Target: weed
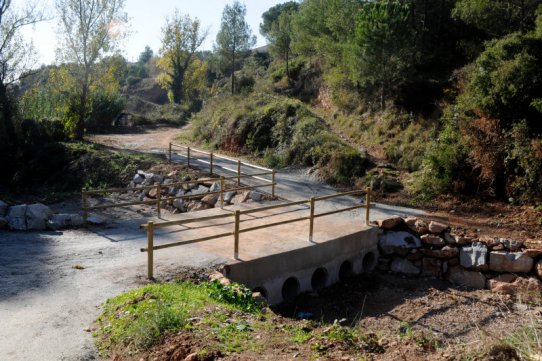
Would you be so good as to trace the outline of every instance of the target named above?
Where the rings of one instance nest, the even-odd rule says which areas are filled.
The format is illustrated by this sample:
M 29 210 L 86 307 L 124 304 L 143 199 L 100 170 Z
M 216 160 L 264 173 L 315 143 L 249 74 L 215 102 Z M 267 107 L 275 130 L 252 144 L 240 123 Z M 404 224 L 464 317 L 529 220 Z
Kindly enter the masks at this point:
M 219 301 L 233 305 L 242 310 L 248 312 L 257 312 L 259 309 L 257 302 L 252 295 L 252 291 L 245 286 L 237 283 L 232 283 L 228 285 L 224 285 L 217 280 L 203 285 L 209 293 L 209 296 Z

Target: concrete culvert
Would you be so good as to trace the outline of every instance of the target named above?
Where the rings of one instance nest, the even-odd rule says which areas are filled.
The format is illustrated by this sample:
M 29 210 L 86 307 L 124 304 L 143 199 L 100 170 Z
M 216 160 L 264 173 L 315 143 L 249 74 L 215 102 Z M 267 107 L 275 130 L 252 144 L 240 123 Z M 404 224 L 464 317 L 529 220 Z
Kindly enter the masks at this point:
M 318 291 L 326 287 L 327 282 L 328 274 L 327 270 L 324 268 L 317 268 L 314 272 L 312 276 L 311 282 L 311 286 L 313 290 Z
M 373 271 L 376 266 L 377 261 L 376 258 L 375 254 L 372 252 L 368 252 L 370 253 L 365 254 L 362 261 L 362 271 L 365 272 L 369 272 Z
M 260 293 L 263 298 L 267 299 L 267 292 L 265 288 L 261 287 L 257 287 L 253 289 L 252 292 L 255 293 L 257 292 Z
M 284 301 L 288 301 L 294 299 L 298 294 L 300 289 L 300 285 L 298 280 L 294 277 L 289 277 L 284 283 L 282 289 L 282 296 Z
M 339 269 L 339 280 L 343 281 L 353 276 L 353 270 L 351 261 L 345 260 L 341 265 Z

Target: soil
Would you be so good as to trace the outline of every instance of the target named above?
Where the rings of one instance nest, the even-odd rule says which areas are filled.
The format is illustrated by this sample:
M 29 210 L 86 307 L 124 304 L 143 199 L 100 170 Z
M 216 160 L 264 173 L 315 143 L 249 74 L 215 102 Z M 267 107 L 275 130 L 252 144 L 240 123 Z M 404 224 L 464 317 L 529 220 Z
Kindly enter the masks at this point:
M 168 126 L 139 126 L 127 128 L 121 128 L 114 133 L 102 134 L 92 134 L 87 136 L 85 140 L 95 143 L 101 144 L 112 148 L 143 151 L 158 150 L 163 151 L 168 148 L 170 142 L 175 142 L 175 138 L 183 131 L 189 129 L 190 123 L 181 128 Z
M 531 306 L 529 311 L 525 311 L 527 306 L 516 303 L 510 298 L 497 295 L 486 290 L 468 291 L 450 287 L 445 283 L 435 279 L 425 278 L 412 279 L 381 273 L 376 273 L 368 276 L 353 278 L 317 293 L 300 295 L 295 301 L 266 311 L 266 327 L 254 327 L 252 339 L 258 341 L 258 351 L 247 349 L 234 353 L 221 353 L 213 348 L 212 336 L 206 335 L 211 342 L 204 343 L 196 331 L 186 330 L 166 337 L 163 342 L 144 355 L 139 355 L 137 359 L 158 361 L 189 360 L 311 360 L 378 360 L 384 361 L 407 360 L 521 360 L 514 349 L 501 345 L 500 340 L 531 322 L 531 317 L 541 317 L 542 307 Z M 291 337 L 290 329 L 303 329 L 311 333 L 305 342 L 295 342 Z M 351 327 L 356 336 L 351 338 L 348 333 L 337 337 L 344 326 Z M 258 321 L 248 314 L 244 319 L 250 324 Z

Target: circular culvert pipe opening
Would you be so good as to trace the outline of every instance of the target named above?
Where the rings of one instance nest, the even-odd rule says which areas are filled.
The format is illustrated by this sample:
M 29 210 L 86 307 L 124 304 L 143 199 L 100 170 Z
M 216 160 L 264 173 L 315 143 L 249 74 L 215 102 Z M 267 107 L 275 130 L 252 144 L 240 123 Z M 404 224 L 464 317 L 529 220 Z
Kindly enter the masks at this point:
M 326 288 L 325 287 L 327 283 L 328 273 L 326 269 L 321 267 L 322 268 L 317 268 L 314 272 L 311 279 L 311 286 L 313 290 L 318 291 L 324 288 Z
M 345 260 L 341 265 L 339 269 L 339 280 L 343 281 L 353 276 L 353 271 L 352 264 L 349 260 Z
M 372 272 L 376 265 L 376 257 L 374 253 L 372 252 L 368 252 L 370 253 L 365 254 L 362 261 L 362 270 L 365 272 Z
M 294 277 L 289 277 L 284 283 L 282 289 L 282 294 L 283 300 L 288 301 L 289 301 L 295 298 L 298 294 L 300 289 L 300 285 L 298 280 Z
M 265 288 L 261 287 L 257 287 L 252 290 L 253 293 L 257 293 L 256 292 L 261 294 L 261 296 L 267 300 L 267 292 Z

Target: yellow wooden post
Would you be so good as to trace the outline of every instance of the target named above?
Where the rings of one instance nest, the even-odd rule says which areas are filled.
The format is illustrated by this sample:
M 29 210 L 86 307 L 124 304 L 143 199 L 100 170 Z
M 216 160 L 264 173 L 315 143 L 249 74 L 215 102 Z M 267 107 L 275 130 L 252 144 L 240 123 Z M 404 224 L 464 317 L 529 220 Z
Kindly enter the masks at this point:
M 88 217 L 88 212 L 87 207 L 88 209 L 87 200 L 87 196 L 86 188 L 83 188 L 82 191 L 82 204 L 83 220 L 83 224 L 86 228 L 87 225 Z
M 275 195 L 275 177 L 276 173 L 274 169 L 272 171 L 272 196 L 274 199 Z
M 211 151 L 210 156 L 210 174 L 212 178 L 213 172 L 213 154 Z
M 242 161 L 238 160 L 237 167 L 237 174 L 238 176 L 237 181 L 237 185 L 240 186 L 240 182 L 241 168 L 241 162 Z
M 148 240 L 147 250 L 148 256 L 148 279 L 151 280 L 153 279 L 153 256 L 154 246 L 153 242 L 154 236 L 154 222 L 150 221 L 147 226 Z
M 172 144 L 170 141 L 169 146 L 169 151 L 168 154 L 169 152 L 168 160 L 170 164 L 172 161 Z
M 161 184 L 159 181 L 157 184 L 157 191 L 156 196 L 157 204 L 156 202 L 157 208 L 158 218 L 161 218 L 161 190 L 162 192 Z
M 316 198 L 312 197 L 310 199 L 310 218 L 309 237 L 309 242 L 313 242 L 314 221 L 315 205 L 315 199 Z
M 220 178 L 220 201 L 221 209 L 224 205 L 224 178 L 222 175 Z
M 189 168 L 190 166 L 190 147 L 187 147 L 187 162 Z
M 234 240 L 234 257 L 235 259 L 239 259 L 239 238 L 240 218 L 240 210 L 236 210 L 235 213 L 235 221 Z
M 369 187 L 367 187 L 366 194 L 366 225 L 369 225 L 370 218 L 370 214 L 371 196 L 371 188 Z

